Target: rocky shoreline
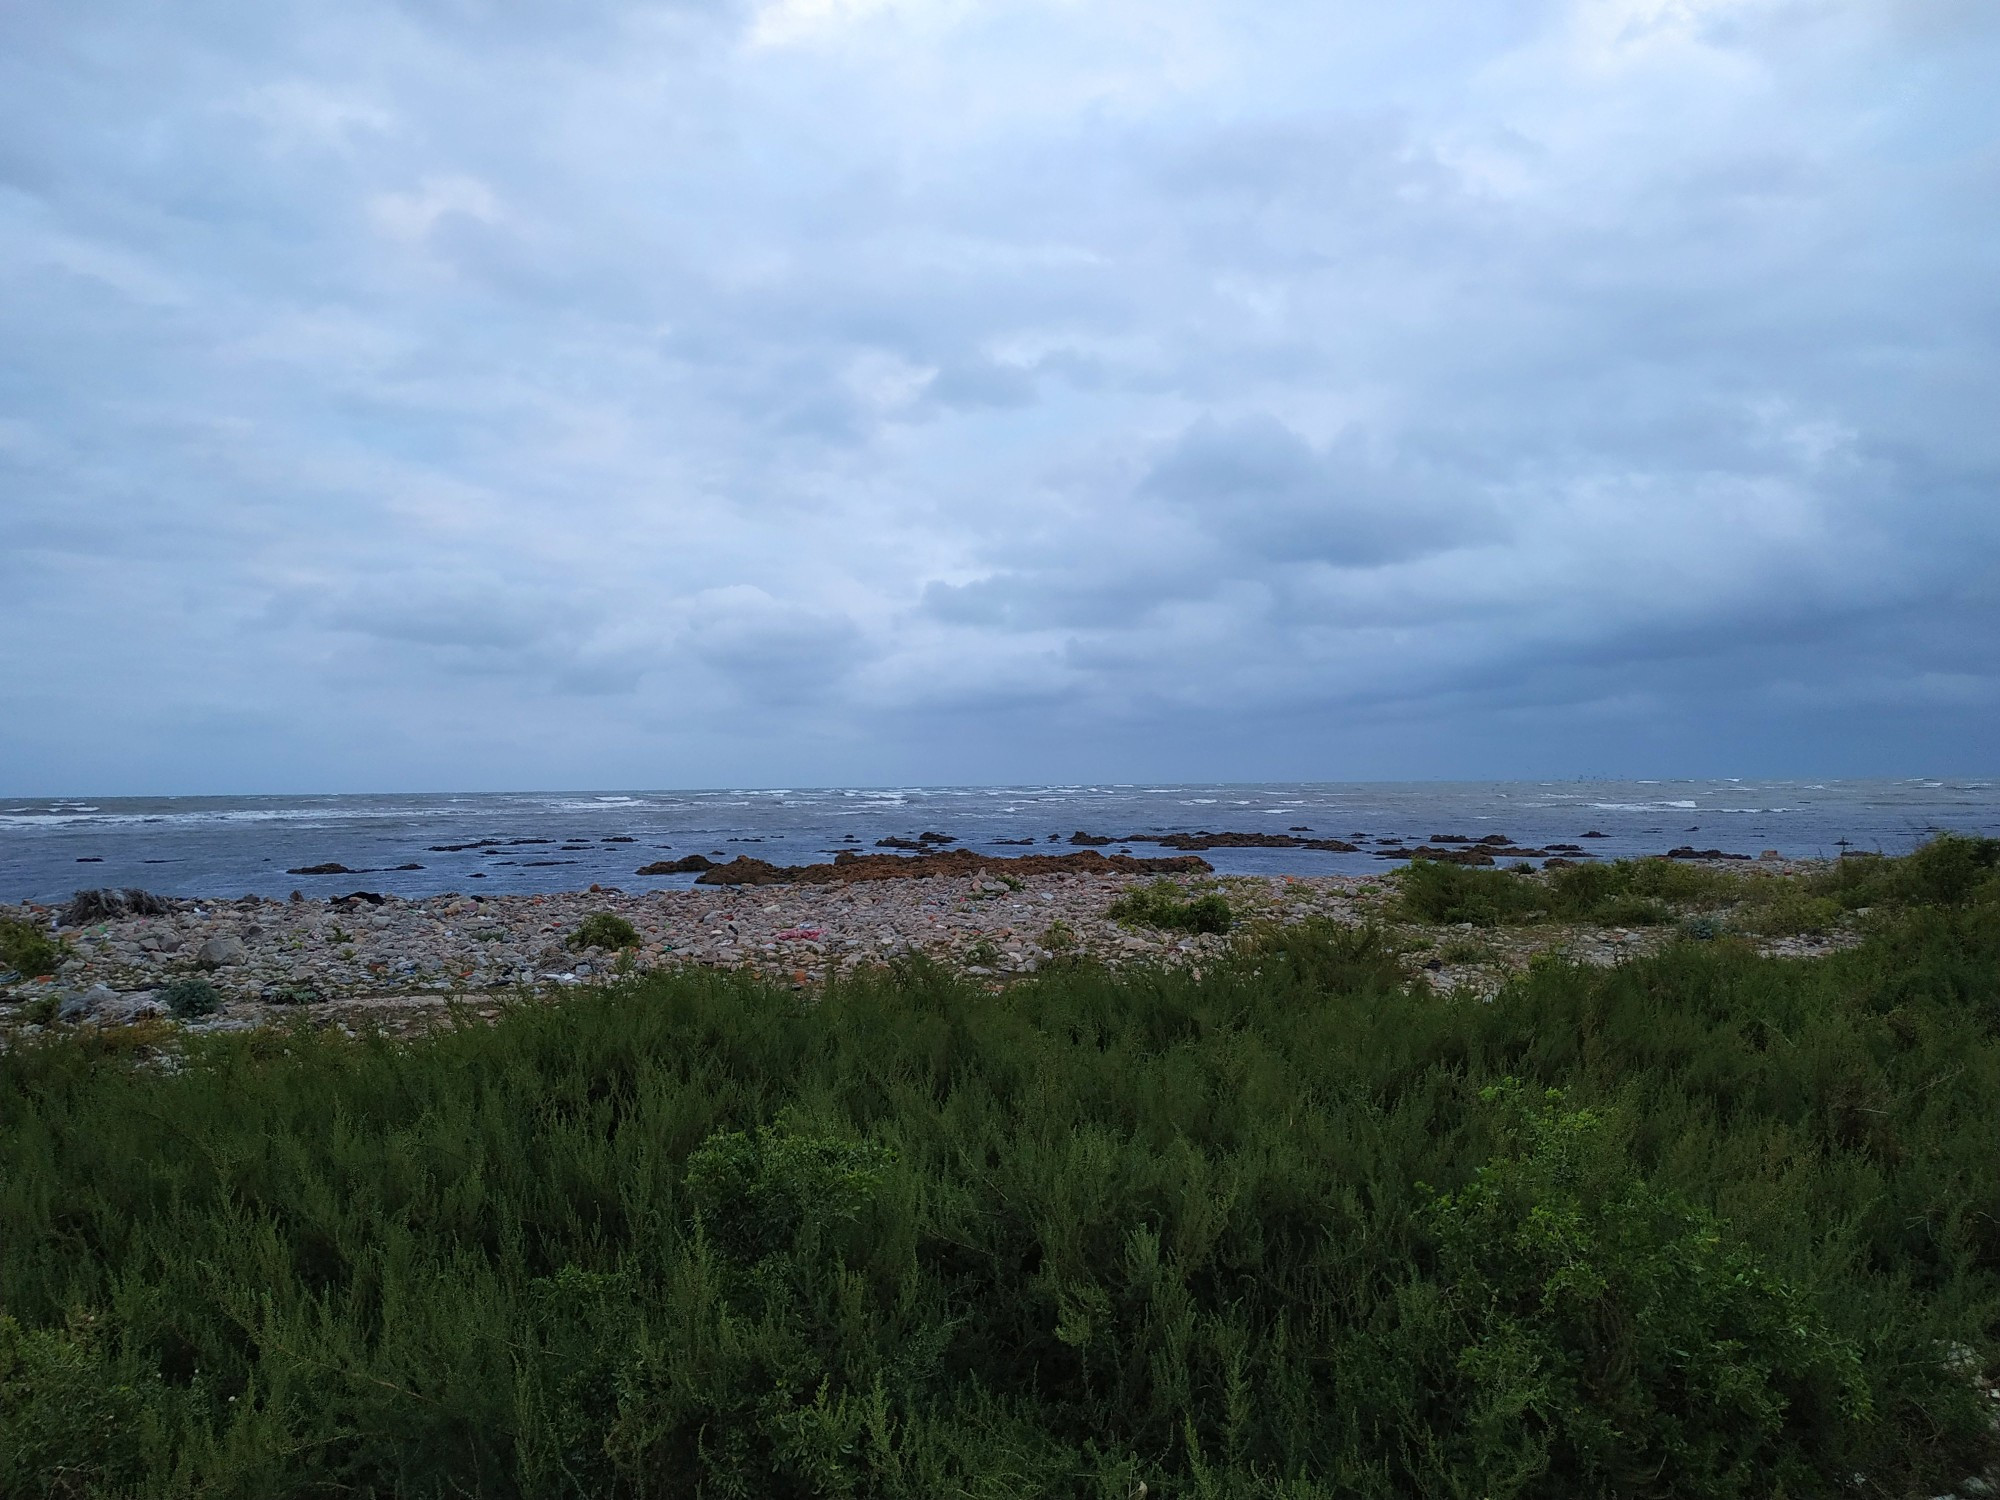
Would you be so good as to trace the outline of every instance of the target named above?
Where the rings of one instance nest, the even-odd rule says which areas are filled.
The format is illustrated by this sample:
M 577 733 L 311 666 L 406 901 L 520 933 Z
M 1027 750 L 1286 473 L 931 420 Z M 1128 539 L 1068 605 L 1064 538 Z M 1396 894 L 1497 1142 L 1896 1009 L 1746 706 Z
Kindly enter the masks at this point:
M 346 1026 L 431 1013 L 455 999 L 487 1012 L 512 995 L 545 994 L 627 973 L 695 966 L 749 972 L 806 989 L 846 970 L 916 954 L 995 984 L 1060 959 L 1085 957 L 1108 963 L 1196 964 L 1226 947 L 1225 936 L 1154 930 L 1117 921 L 1108 910 L 1118 898 L 1158 877 L 1147 860 L 1128 870 L 1102 856 L 1014 862 L 950 855 L 903 861 L 903 877 L 729 884 L 633 894 L 606 887 L 556 894 L 403 898 L 358 891 L 329 899 L 203 901 L 93 893 L 64 908 L 0 906 L 0 916 L 52 931 L 65 945 L 56 973 L 36 979 L 0 973 L 0 1035 L 34 1034 L 52 1024 L 116 1026 L 162 1018 L 167 985 L 198 976 L 214 986 L 220 1007 L 192 1029 L 233 1029 L 301 1018 Z M 1401 924 L 1415 971 L 1437 986 L 1490 990 L 1537 952 L 1556 948 L 1586 963 L 1613 963 L 1664 941 L 1662 929 L 1413 929 Z M 1225 896 L 1240 925 L 1322 918 L 1349 924 L 1394 920 L 1392 884 L 1371 876 L 1203 878 L 1185 855 L 1175 872 Z M 579 926 L 600 912 L 630 923 L 636 941 L 624 948 L 576 946 Z M 1851 940 L 1833 934 L 1766 942 L 1768 952 L 1810 954 Z

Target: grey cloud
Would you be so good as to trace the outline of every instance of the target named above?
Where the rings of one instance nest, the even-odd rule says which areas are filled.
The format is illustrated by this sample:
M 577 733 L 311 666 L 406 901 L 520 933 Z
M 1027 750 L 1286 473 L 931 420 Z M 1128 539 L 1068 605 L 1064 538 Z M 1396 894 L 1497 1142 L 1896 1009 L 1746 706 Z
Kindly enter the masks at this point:
M 1275 418 L 1257 417 L 1224 423 L 1205 419 L 1191 427 L 1144 479 L 1144 492 L 1195 514 L 1213 535 L 1275 561 L 1319 561 L 1341 566 L 1370 566 L 1403 561 L 1495 537 L 1492 509 L 1470 494 L 1465 476 L 1376 458 L 1351 435 L 1318 449 Z
M 863 641 L 851 621 L 835 613 L 787 604 L 752 586 L 735 586 L 706 592 L 690 601 L 691 617 L 685 634 L 688 647 L 698 660 L 725 678 L 738 698 L 761 707 L 825 697 L 839 689 L 841 681 L 863 658 Z

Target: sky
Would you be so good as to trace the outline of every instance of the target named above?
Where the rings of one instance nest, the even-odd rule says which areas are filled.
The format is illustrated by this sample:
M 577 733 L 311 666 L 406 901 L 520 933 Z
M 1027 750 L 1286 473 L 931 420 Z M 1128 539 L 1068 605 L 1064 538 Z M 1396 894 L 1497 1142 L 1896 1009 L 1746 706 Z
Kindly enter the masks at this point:
M 0 790 L 12 795 L 1018 782 L 1991 773 L 2000 739 L 2000 9 L 1986 0 L 582 0 L 16 1 L 0 8 Z

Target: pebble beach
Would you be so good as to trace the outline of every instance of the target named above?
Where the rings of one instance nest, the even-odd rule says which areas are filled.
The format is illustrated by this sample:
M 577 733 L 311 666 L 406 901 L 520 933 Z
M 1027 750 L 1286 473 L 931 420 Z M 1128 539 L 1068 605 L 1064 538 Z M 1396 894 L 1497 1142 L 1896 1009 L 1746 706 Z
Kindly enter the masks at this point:
M 692 966 L 742 971 L 809 990 L 848 970 L 916 954 L 996 986 L 1055 961 L 1083 957 L 1110 964 L 1198 964 L 1231 940 L 1122 924 L 1108 913 L 1115 900 L 1153 876 L 1085 873 L 994 874 L 989 868 L 967 877 L 934 876 L 849 883 L 706 887 L 632 894 L 608 888 L 528 895 L 408 897 L 359 893 L 331 899 L 154 900 L 150 911 L 61 927 L 62 909 L 32 904 L 0 908 L 0 915 L 49 928 L 65 942 L 57 973 L 37 979 L 0 975 L 0 1032 L 31 1035 L 49 1025 L 120 1026 L 164 1017 L 163 987 L 199 975 L 220 992 L 221 1009 L 187 1025 L 196 1030 L 238 1029 L 302 1019 L 348 1028 L 420 1029 L 456 1006 L 490 1014 L 511 997 L 546 996 L 627 974 Z M 1445 940 L 1427 962 L 1421 933 L 1413 969 L 1435 986 L 1489 989 L 1536 952 L 1555 946 L 1582 962 L 1612 964 L 1665 940 L 1659 929 L 1537 929 L 1479 933 L 1476 954 Z M 1223 893 L 1241 927 L 1318 918 L 1356 925 L 1392 916 L 1393 883 L 1373 876 L 1193 878 L 1182 883 Z M 599 912 L 630 922 L 637 945 L 620 949 L 575 945 L 579 926 Z M 1767 942 L 1775 953 L 1820 953 L 1849 939 L 1839 933 Z M 1762 866 L 1775 875 L 1804 866 L 1775 860 Z

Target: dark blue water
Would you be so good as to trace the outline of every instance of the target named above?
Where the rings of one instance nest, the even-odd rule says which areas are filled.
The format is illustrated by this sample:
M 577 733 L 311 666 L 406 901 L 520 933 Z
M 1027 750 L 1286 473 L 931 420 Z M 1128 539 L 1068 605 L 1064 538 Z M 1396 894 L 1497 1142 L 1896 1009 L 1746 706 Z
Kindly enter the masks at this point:
M 1317 837 L 1423 840 L 1438 834 L 1505 834 L 1524 846 L 1577 841 L 1589 831 L 1608 835 L 1584 845 L 1599 857 L 1660 853 L 1682 844 L 1754 855 L 1771 847 L 1788 856 L 1836 856 L 1844 846 L 1900 853 L 1940 829 L 2000 836 L 2000 779 L 1894 781 L 1697 781 L 1068 786 L 218 798 L 155 798 L 0 802 L 0 900 L 57 900 L 84 886 L 139 886 L 165 895 L 336 894 L 359 888 L 412 895 L 446 892 L 536 892 L 608 884 L 630 891 L 686 885 L 693 877 L 643 878 L 639 865 L 692 853 L 728 858 L 744 852 L 782 864 L 817 861 L 842 848 L 870 849 L 878 838 L 938 831 L 984 853 L 1027 853 L 998 841 L 1031 838 L 1050 853 L 1075 830 L 1114 836 L 1196 830 L 1276 833 L 1304 827 Z M 1216 849 L 1204 855 L 1222 873 L 1353 873 L 1388 868 L 1370 843 L 1353 856 L 1304 850 Z M 351 867 L 353 875 L 301 876 L 287 870 L 331 861 Z M 488 839 L 535 840 L 473 849 L 441 849 Z M 1171 852 L 1132 842 L 1133 854 Z

